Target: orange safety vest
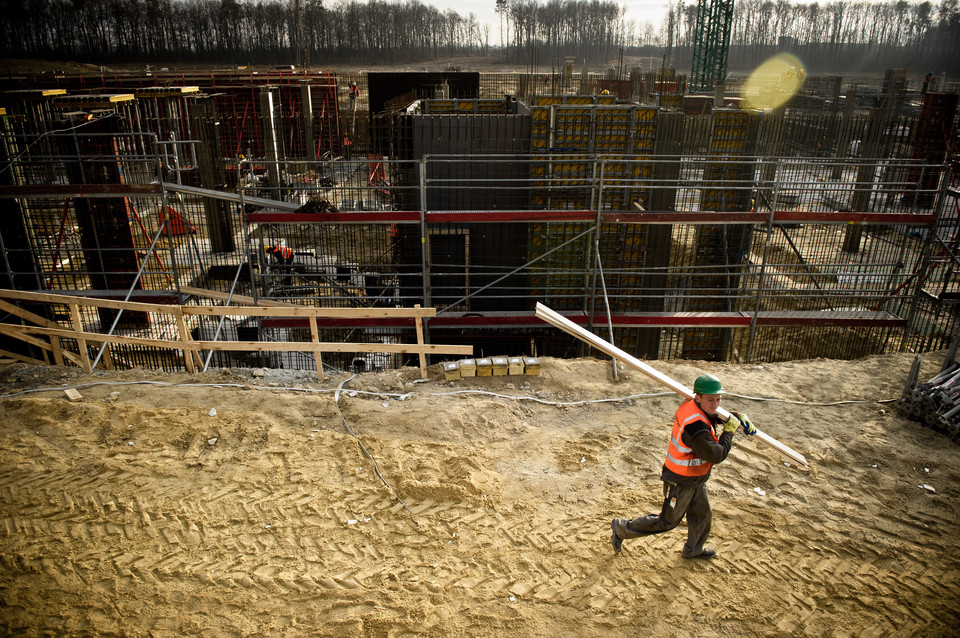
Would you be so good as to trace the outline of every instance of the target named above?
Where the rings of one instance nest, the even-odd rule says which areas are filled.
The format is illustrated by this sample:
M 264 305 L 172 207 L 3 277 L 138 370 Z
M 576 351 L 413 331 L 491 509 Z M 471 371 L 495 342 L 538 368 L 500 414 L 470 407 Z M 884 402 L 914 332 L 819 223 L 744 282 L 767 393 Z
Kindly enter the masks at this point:
M 710 424 L 709 418 L 700 408 L 694 400 L 686 400 L 677 410 L 667 455 L 664 466 L 672 472 L 678 475 L 688 477 L 697 477 L 704 476 L 710 472 L 713 464 L 702 459 L 695 454 L 692 449 L 684 445 L 682 441 L 682 435 L 686 425 L 699 421 L 703 421 Z M 708 430 L 715 441 L 719 441 L 711 424 Z
M 275 247 L 267 247 L 269 250 L 284 260 L 288 260 L 292 258 L 293 254 L 293 250 L 289 247 L 285 246 L 279 246 Z

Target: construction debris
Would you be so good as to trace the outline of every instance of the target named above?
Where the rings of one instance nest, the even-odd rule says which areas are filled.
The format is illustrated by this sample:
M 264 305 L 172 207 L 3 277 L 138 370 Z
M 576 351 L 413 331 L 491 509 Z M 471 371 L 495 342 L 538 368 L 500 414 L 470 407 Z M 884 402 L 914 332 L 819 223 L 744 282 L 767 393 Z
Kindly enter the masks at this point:
M 318 198 L 313 198 L 309 200 L 295 211 L 297 213 L 311 213 L 315 214 L 326 213 L 334 213 L 339 212 L 337 208 L 326 199 Z
M 915 359 L 899 404 L 900 410 L 905 417 L 918 422 L 956 441 L 960 436 L 960 365 L 949 356 L 940 373 L 925 383 L 917 385 L 920 357 Z

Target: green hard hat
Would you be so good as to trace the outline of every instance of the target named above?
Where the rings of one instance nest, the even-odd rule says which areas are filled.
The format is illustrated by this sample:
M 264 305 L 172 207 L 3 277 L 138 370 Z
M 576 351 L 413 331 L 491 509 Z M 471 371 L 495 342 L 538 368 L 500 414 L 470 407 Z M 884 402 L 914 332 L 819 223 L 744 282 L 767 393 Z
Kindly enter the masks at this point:
M 720 380 L 715 376 L 711 374 L 705 374 L 698 377 L 695 381 L 693 390 L 695 394 L 703 394 L 705 395 L 720 394 L 724 393 Z

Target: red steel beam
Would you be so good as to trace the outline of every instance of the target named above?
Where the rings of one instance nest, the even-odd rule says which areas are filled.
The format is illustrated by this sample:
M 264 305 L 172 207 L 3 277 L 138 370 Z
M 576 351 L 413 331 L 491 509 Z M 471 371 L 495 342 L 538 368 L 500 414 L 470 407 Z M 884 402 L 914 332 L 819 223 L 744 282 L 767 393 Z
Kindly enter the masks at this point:
M 600 222 L 605 223 L 668 224 L 766 224 L 769 218 L 769 213 L 700 211 L 690 212 L 605 212 L 600 214 Z M 451 223 L 580 221 L 593 223 L 598 216 L 595 210 L 527 210 L 513 211 L 494 210 L 490 211 L 427 211 L 426 223 Z M 274 212 L 262 210 L 248 214 L 248 221 L 258 223 L 304 223 L 322 221 L 334 223 L 367 222 L 400 223 L 420 221 L 421 211 L 355 211 L 335 213 L 318 213 Z M 796 223 L 813 222 L 842 224 L 846 223 L 930 225 L 935 221 L 934 214 L 829 212 L 776 211 L 773 218 L 775 222 Z

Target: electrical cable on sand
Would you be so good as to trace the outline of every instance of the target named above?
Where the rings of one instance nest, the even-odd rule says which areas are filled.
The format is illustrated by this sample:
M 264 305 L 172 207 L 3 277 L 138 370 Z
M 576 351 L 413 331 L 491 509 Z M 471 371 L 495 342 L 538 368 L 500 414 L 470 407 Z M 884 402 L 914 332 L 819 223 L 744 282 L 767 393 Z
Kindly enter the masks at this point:
M 273 391 L 285 391 L 311 393 L 335 393 L 337 400 L 339 391 L 348 392 L 351 397 L 358 394 L 404 400 L 413 396 L 414 392 L 398 393 L 376 392 L 353 389 L 347 391 L 342 389 L 343 384 L 353 379 L 357 375 L 352 375 L 336 388 L 311 388 L 299 386 L 264 386 L 252 384 L 224 383 L 177 383 L 143 380 L 123 382 L 95 382 L 72 385 L 27 389 L 8 394 L 0 394 L 0 399 L 12 398 L 31 393 L 59 391 L 105 385 L 155 385 L 171 387 L 197 387 L 234 388 Z M 428 393 L 428 396 L 449 396 L 461 394 L 479 394 L 513 400 L 522 400 L 563 407 L 601 403 L 615 403 L 638 398 L 649 398 L 676 395 L 674 392 L 643 393 L 600 399 L 569 401 L 571 402 L 554 401 L 527 395 L 511 395 L 482 390 L 457 390 L 448 392 Z M 785 403 L 804 406 L 827 407 L 854 404 L 873 403 L 882 404 L 896 402 L 900 398 L 884 399 L 858 399 L 821 402 L 801 401 L 775 397 L 757 397 L 729 392 L 724 395 L 752 401 Z
M 338 385 L 334 395 L 334 404 L 341 419 L 343 425 L 346 430 L 357 442 L 364 454 L 373 464 L 375 473 L 381 481 L 394 495 L 396 499 L 408 513 L 414 516 L 413 512 L 409 509 L 398 493 L 384 478 L 375 459 L 372 455 L 365 447 L 359 437 L 351 429 L 340 408 L 339 403 L 340 394 L 345 384 L 357 376 L 353 374 Z M 413 519 L 415 524 L 419 525 L 415 517 Z

